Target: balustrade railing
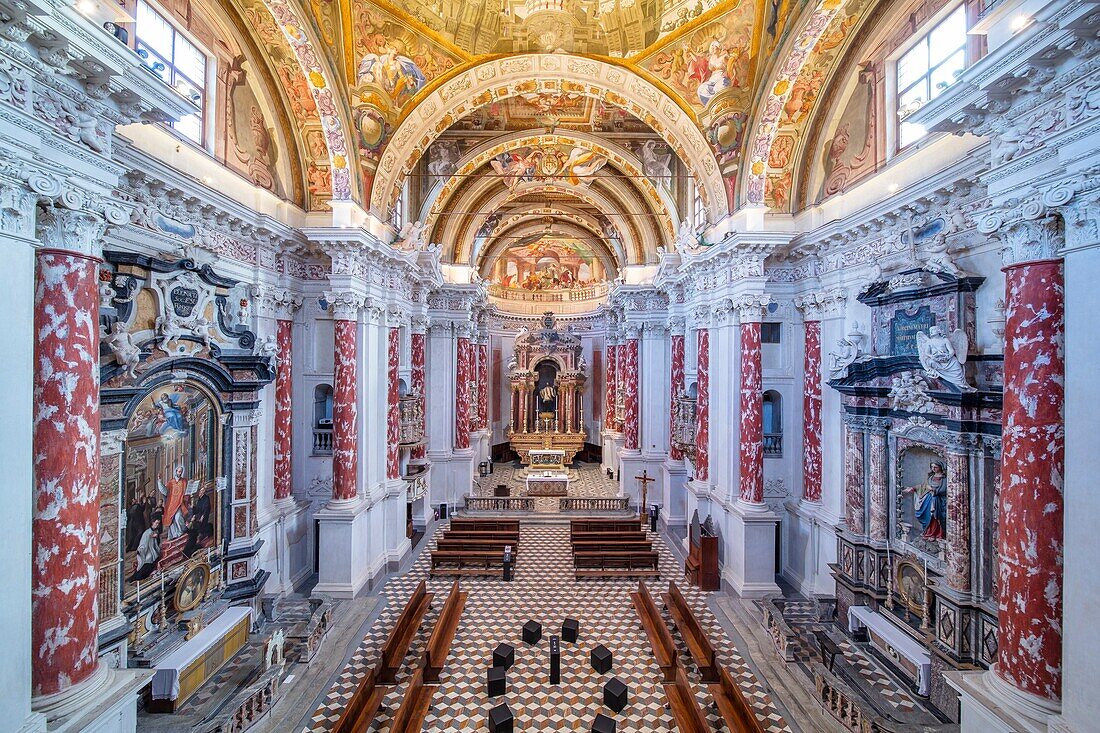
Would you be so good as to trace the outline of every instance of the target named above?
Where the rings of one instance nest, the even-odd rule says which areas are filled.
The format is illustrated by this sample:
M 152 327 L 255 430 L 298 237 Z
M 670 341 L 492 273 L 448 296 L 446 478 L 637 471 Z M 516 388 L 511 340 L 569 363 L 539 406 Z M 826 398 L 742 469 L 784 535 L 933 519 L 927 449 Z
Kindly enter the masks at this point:
M 629 497 L 560 497 L 559 510 L 563 512 L 578 511 L 613 511 L 629 509 Z
M 522 496 L 508 497 L 474 496 L 468 495 L 464 497 L 466 511 L 533 511 L 535 507 L 535 500 L 531 497 Z
M 765 433 L 763 436 L 763 455 L 770 457 L 782 457 L 782 433 Z
M 610 287 L 608 283 L 599 283 L 594 285 L 566 289 L 545 291 L 506 287 L 496 284 L 489 285 L 488 292 L 490 296 L 506 300 L 530 302 L 573 302 L 597 299 L 606 297 Z
M 313 428 L 313 446 L 312 455 L 317 456 L 331 456 L 333 451 L 333 433 L 332 429 Z

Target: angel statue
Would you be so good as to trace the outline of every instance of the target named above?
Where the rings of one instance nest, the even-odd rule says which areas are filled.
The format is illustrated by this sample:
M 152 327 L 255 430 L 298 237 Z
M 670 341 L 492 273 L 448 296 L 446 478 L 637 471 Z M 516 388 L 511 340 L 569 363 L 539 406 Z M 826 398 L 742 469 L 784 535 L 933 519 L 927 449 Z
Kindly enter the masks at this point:
M 689 222 L 685 220 L 680 226 L 676 238 L 676 246 L 678 250 L 690 249 L 695 247 L 699 244 L 699 239 L 695 231 Z
M 256 354 L 261 357 L 267 359 L 270 365 L 271 371 L 277 371 L 279 359 L 279 349 L 277 339 L 275 335 L 270 335 L 256 343 Z
M 863 334 L 859 332 L 859 324 L 855 321 L 846 339 L 842 338 L 837 341 L 838 350 L 828 354 L 831 362 L 830 369 L 832 379 L 846 377 L 848 367 L 863 355 L 862 343 L 863 339 Z
M 413 222 L 408 222 L 403 226 L 398 234 L 395 246 L 399 249 L 408 251 L 419 249 L 424 243 L 422 237 L 425 226 L 420 220 Z
M 173 477 L 164 481 L 158 479 L 157 488 L 163 499 L 162 525 L 167 527 L 167 540 L 179 539 L 186 532 L 188 511 L 186 507 L 186 498 L 196 493 L 200 481 L 196 480 L 189 481 L 184 478 L 184 469 L 183 465 L 176 465 Z
M 964 392 L 972 392 L 977 390 L 967 383 L 963 367 L 968 355 L 968 340 L 966 334 L 958 328 L 948 335 L 941 326 L 932 326 L 926 334 L 922 332 L 917 333 L 918 356 L 923 369 L 930 374 L 958 388 Z
M 102 334 L 103 342 L 107 345 L 118 364 L 123 367 L 128 378 L 135 379 L 141 356 L 141 349 L 135 344 L 133 335 L 129 331 L 127 324 L 122 321 L 116 321 L 112 326 L 110 334 Z

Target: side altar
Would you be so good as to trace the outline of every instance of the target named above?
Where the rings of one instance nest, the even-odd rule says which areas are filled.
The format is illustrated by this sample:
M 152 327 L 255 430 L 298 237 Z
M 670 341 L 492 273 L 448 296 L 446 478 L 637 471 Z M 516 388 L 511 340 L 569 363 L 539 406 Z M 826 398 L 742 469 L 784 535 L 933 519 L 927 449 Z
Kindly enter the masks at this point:
M 585 439 L 582 396 L 587 367 L 582 352 L 581 340 L 570 329 L 560 330 L 552 313 L 548 312 L 542 317 L 542 327 L 534 331 L 522 328 L 515 341 L 515 349 L 508 367 L 508 379 L 511 387 L 509 437 L 511 448 L 519 455 L 522 464 L 530 465 L 534 456 L 539 462 L 538 468 L 550 468 L 541 464 L 541 460 L 554 460 L 559 470 L 572 463 L 577 453 L 583 449 Z

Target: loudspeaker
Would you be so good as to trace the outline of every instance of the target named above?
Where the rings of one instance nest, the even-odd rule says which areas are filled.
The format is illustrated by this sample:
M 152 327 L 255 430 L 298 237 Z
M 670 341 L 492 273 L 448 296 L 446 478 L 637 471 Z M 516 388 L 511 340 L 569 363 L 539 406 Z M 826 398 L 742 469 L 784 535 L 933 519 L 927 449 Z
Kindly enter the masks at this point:
M 561 669 L 560 658 L 560 649 L 559 638 L 556 636 L 550 636 L 550 684 L 555 685 L 560 684 Z

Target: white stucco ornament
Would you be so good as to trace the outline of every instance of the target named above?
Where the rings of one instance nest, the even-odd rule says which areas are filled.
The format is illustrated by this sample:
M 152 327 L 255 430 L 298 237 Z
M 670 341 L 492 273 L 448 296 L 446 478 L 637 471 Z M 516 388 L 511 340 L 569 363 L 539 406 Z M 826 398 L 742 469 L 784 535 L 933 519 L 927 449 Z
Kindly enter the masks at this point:
M 859 331 L 859 322 L 854 322 L 852 328 L 846 338 L 839 339 L 837 343 L 838 350 L 829 353 L 831 378 L 835 379 L 847 376 L 848 367 L 858 359 L 864 355 L 862 344 L 865 336 Z
M 966 392 L 977 391 L 967 383 L 963 366 L 966 360 L 969 346 L 966 334 L 958 328 L 949 334 L 940 326 L 932 326 L 927 333 L 919 332 L 917 336 L 918 356 L 921 364 L 926 372 Z

